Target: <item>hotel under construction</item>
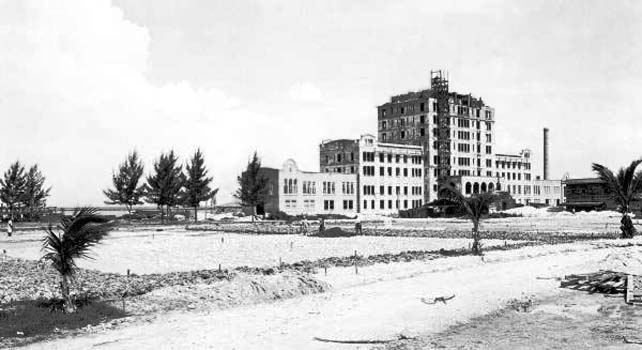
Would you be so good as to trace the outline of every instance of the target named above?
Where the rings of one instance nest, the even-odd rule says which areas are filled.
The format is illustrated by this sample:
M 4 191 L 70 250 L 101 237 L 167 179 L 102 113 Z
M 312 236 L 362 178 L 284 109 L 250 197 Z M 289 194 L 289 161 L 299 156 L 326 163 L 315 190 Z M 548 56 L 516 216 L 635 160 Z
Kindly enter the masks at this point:
M 266 206 L 292 214 L 321 214 L 338 213 L 346 215 L 360 213 L 394 214 L 401 210 L 416 208 L 439 198 L 439 189 L 446 184 L 459 188 L 464 195 L 500 191 L 506 192 L 519 204 L 559 205 L 563 200 L 561 180 L 548 180 L 548 128 L 544 132 L 544 179 L 534 174 L 531 166 L 532 152 L 526 148 L 518 154 L 495 154 L 495 110 L 484 102 L 482 98 L 450 91 L 448 77 L 440 71 L 431 71 L 429 88 L 394 96 L 377 108 L 378 137 L 366 134 L 357 139 L 325 140 L 319 145 L 320 167 L 319 172 L 299 172 L 292 160 L 287 161 L 278 175 L 271 178 L 273 193 Z M 337 175 L 342 176 L 340 183 L 332 183 Z M 313 188 L 327 188 L 317 192 Z M 341 192 L 334 189 L 341 187 Z

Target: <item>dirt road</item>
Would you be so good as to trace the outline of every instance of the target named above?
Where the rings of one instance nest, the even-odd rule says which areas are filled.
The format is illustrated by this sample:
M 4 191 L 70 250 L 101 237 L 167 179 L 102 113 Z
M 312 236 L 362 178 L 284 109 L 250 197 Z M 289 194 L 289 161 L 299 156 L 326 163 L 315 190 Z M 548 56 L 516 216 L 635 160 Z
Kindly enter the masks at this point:
M 557 292 L 558 281 L 538 278 L 596 270 L 603 266 L 602 260 L 609 254 L 633 248 L 597 249 L 589 244 L 576 244 L 563 249 L 559 247 L 533 247 L 514 252 L 492 252 L 485 257 L 485 261 L 471 257 L 451 258 L 418 265 L 375 266 L 361 269 L 359 273 L 365 284 L 352 285 L 343 279 L 350 274 L 349 269 L 334 272 L 326 279 L 338 286 L 333 292 L 293 299 L 275 303 L 208 312 L 179 312 L 162 315 L 152 323 L 138 324 L 98 334 L 62 339 L 31 345 L 27 349 L 86 349 L 95 347 L 101 349 L 287 349 L 361 349 L 370 347 L 365 345 L 340 345 L 315 341 L 314 337 L 345 340 L 374 339 L 389 339 L 401 334 L 409 336 L 442 330 L 455 323 L 485 314 L 503 306 L 507 300 L 525 295 L 551 295 Z M 419 299 L 453 295 L 457 296 L 446 304 L 426 305 Z M 413 270 L 410 278 L 405 266 Z

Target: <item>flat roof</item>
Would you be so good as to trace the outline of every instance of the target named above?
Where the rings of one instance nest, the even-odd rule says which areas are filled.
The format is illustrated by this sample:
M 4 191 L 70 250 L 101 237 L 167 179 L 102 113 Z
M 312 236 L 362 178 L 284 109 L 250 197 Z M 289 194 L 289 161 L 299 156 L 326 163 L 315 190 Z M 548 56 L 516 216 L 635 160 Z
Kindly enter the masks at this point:
M 600 183 L 604 183 L 604 181 L 598 178 L 580 178 L 576 179 L 569 179 L 563 180 L 564 183 L 569 184 L 581 184 Z

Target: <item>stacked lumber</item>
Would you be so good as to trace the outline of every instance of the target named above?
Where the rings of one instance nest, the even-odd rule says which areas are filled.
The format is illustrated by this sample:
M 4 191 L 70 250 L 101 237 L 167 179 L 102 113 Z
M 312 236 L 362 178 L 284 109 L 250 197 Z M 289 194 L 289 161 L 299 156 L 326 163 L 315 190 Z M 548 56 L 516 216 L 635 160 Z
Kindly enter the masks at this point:
M 594 273 L 565 275 L 561 282 L 561 287 L 592 293 L 613 294 L 620 294 L 624 295 L 626 292 L 626 287 L 627 275 L 626 273 L 601 270 Z

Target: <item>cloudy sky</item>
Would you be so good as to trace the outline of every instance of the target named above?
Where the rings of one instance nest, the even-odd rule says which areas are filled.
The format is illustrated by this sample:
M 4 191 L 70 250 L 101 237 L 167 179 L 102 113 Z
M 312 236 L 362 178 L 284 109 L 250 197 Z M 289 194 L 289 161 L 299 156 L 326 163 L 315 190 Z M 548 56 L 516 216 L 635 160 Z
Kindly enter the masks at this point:
M 286 158 L 295 158 L 303 169 L 318 170 L 318 143 L 326 138 L 357 138 L 361 133 L 376 133 L 376 106 L 385 103 L 391 95 L 429 87 L 429 69 L 448 69 L 453 90 L 479 96 L 496 109 L 496 151 L 506 153 L 530 147 L 538 158 L 535 169 L 541 169 L 541 128 L 551 128 L 552 176 L 589 176 L 591 162 L 601 162 L 615 168 L 642 154 L 642 46 L 642 3 L 633 1 L 488 1 L 484 2 L 416 1 L 254 1 L 114 0 L 44 1 L 0 0 L 0 168 L 4 171 L 13 160 L 39 164 L 53 189 L 50 205 L 103 204 L 102 189 L 110 185 L 111 172 L 132 148 L 142 153 L 148 170 L 159 153 L 173 148 L 184 160 L 199 146 L 220 189 L 219 202 L 230 201 L 236 178 L 253 150 L 258 149 L 265 165 L 279 167 Z

